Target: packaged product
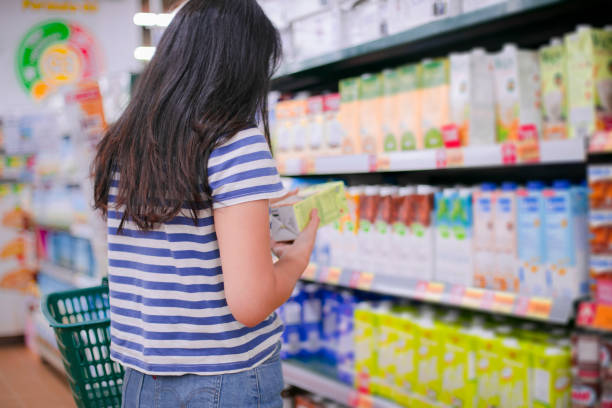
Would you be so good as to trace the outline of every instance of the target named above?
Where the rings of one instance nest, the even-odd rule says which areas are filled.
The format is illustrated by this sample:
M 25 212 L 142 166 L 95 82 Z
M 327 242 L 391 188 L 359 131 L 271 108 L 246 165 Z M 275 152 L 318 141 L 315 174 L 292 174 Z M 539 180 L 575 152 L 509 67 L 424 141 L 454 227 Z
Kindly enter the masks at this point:
M 578 186 L 573 186 L 567 181 L 559 180 L 554 182 L 553 188 L 544 191 L 545 211 L 546 269 L 547 281 L 551 287 L 553 296 L 559 298 L 574 299 L 588 293 L 587 254 L 587 218 L 588 208 L 586 187 Z
M 484 408 L 495 406 L 500 406 L 500 364 L 501 348 L 499 339 L 496 337 L 494 332 L 478 322 L 471 330 L 477 341 L 475 370 L 477 379 L 477 407 Z
M 549 287 L 546 277 L 545 269 L 546 265 L 546 246 L 544 226 L 545 222 L 544 200 L 542 193 L 544 186 L 541 182 L 534 181 L 528 183 L 526 187 L 517 191 L 517 237 L 519 265 L 520 292 L 536 296 L 544 296 L 549 295 Z
M 601 375 L 601 368 L 602 362 L 601 357 L 606 354 L 602 349 L 602 340 L 600 336 L 595 334 L 581 333 L 577 333 L 572 336 L 573 349 L 574 353 L 573 364 L 574 366 L 575 378 L 582 383 L 596 383 L 600 381 Z
M 540 71 L 537 52 L 520 50 L 513 44 L 506 44 L 499 53 L 493 55 L 494 77 L 495 86 L 497 133 L 497 141 L 500 142 L 539 139 L 541 132 Z
M 359 268 L 359 249 L 358 234 L 360 230 L 360 202 L 361 198 L 364 194 L 364 187 L 360 186 L 352 186 L 347 189 L 347 194 L 348 212 L 343 225 L 342 237 L 338 244 L 341 248 L 343 255 L 343 259 L 342 264 L 349 268 Z
M 303 332 L 301 336 L 302 344 L 300 356 L 308 358 L 320 354 L 322 345 L 321 337 L 322 307 L 320 293 L 320 286 L 313 284 L 304 285 L 304 300 L 302 306 L 302 322 L 301 329 Z
M 533 357 L 533 382 L 532 405 L 535 408 L 554 407 L 565 407 L 570 405 L 571 389 L 571 353 L 569 348 L 546 345 L 536 345 L 532 347 Z
M 610 67 L 610 60 L 612 56 L 612 30 L 595 29 L 588 26 L 579 26 L 576 31 L 565 36 L 565 46 L 567 53 L 568 85 L 568 104 L 569 117 L 568 121 L 570 137 L 591 137 L 595 131 L 612 130 L 612 71 Z
M 363 153 L 376 154 L 378 146 L 382 146 L 383 134 L 382 121 L 383 105 L 382 101 L 383 89 L 383 83 L 381 74 L 365 74 L 361 76 L 359 96 L 360 104 L 360 128 L 361 145 Z
M 414 326 L 414 316 L 408 309 L 403 309 L 392 323 L 399 332 L 399 337 L 394 348 L 394 352 L 396 368 L 396 374 L 394 384 L 393 399 L 401 404 L 409 404 L 411 400 L 411 394 L 414 390 L 416 383 L 416 362 L 415 358 L 417 347 L 417 331 Z
M 320 220 L 320 225 L 323 226 L 341 218 L 348 210 L 346 197 L 343 182 L 331 182 L 307 187 L 300 190 L 297 195 L 292 196 L 278 203 L 271 210 L 270 222 L 272 238 L 277 242 L 294 240 L 297 236 L 305 227 L 308 223 L 310 219 L 310 214 L 313 209 L 317 209 Z
M 571 385 L 571 404 L 572 408 L 598 408 L 603 406 L 600 403 L 600 398 L 602 394 L 601 384 L 597 383 L 591 383 L 587 384 L 576 381 Z
M 450 99 L 451 125 L 445 129 L 444 139 L 446 147 L 453 147 L 473 145 L 489 145 L 495 143 L 495 118 L 492 64 L 490 62 L 490 58 L 483 49 L 478 48 L 466 53 L 455 53 L 450 55 Z
M 485 183 L 474 191 L 473 199 L 474 217 L 474 286 L 486 288 L 494 288 L 494 271 L 496 267 L 496 254 L 495 211 L 497 194 L 495 185 L 491 183 Z
M 361 112 L 359 95 L 360 85 L 360 77 L 344 79 L 339 82 L 339 88 L 341 99 L 340 109 L 338 115 L 338 119 L 341 125 L 343 131 L 340 140 L 342 154 L 348 155 L 361 153 L 360 124 L 360 116 Z
M 363 302 L 358 304 L 354 314 L 355 369 L 355 387 L 360 392 L 370 394 L 375 392 L 372 380 L 377 374 L 377 351 L 378 331 L 376 317 L 373 305 L 367 302 Z
M 457 193 L 456 189 L 452 188 L 446 188 L 441 191 L 436 192 L 435 197 L 435 280 L 442 282 L 453 279 L 449 276 L 455 273 L 455 266 L 453 262 L 450 258 L 450 254 L 452 249 L 453 235 L 453 226 L 451 214 L 452 209 Z
M 361 262 L 361 268 L 370 271 L 375 272 L 377 261 L 374 257 L 379 244 L 376 241 L 376 235 L 375 224 L 380 198 L 380 186 L 370 186 L 365 187 L 362 195 L 359 200 L 359 227 L 358 238 L 359 258 Z
M 293 110 L 294 121 L 293 136 L 293 150 L 295 154 L 302 157 L 306 155 L 309 149 L 308 143 L 309 129 L 310 131 L 309 120 L 307 113 L 308 103 L 307 99 L 295 99 L 291 106 Z
M 320 156 L 324 148 L 325 140 L 324 111 L 324 97 L 320 95 L 309 97 L 307 100 L 307 109 L 308 131 L 307 135 L 308 145 L 308 153 L 312 156 Z
M 493 273 L 493 289 L 517 292 L 519 288 L 517 261 L 518 256 L 517 251 L 517 186 L 515 183 L 507 182 L 502 184 L 501 188 L 494 203 L 494 224 L 495 266 Z
M 297 284 L 290 298 L 279 310 L 279 314 L 284 324 L 284 329 L 282 337 L 281 352 L 282 359 L 296 357 L 301 354 L 302 346 L 301 332 L 302 318 L 302 311 L 304 299 L 304 293 L 301 289 L 301 284 Z
M 321 354 L 325 360 L 335 365 L 337 364 L 338 360 L 337 356 L 338 344 L 339 308 L 341 300 L 340 295 L 336 292 L 332 290 L 321 290 L 322 306 L 321 343 Z
M 566 52 L 564 44 L 558 39 L 554 39 L 551 44 L 540 48 L 539 53 L 539 60 L 541 73 L 543 126 L 542 133 L 542 138 L 546 140 L 555 139 L 564 139 L 568 137 L 567 128 L 567 89 Z
M 395 324 L 396 315 L 389 309 L 384 307 L 376 310 L 378 329 L 377 333 L 378 337 L 376 346 L 378 350 L 377 357 L 377 369 L 376 376 L 374 380 L 377 394 L 388 399 L 393 399 L 394 380 L 397 375 L 397 362 L 395 358 L 395 346 L 400 337 L 400 333 Z
M 428 307 L 424 307 L 419 310 L 418 316 L 414 322 L 414 327 L 417 334 L 417 345 L 415 357 L 416 370 L 415 383 L 415 393 L 423 397 L 434 401 L 438 399 L 440 394 L 442 381 L 441 374 L 441 341 L 438 328 L 438 324 L 435 319 L 433 309 Z
M 378 152 L 391 152 L 399 150 L 401 142 L 400 133 L 400 115 L 399 92 L 400 88 L 398 70 L 387 69 L 382 72 L 383 91 L 382 106 L 382 118 L 383 137 L 381 140 L 381 145 L 377 147 Z
M 414 256 L 413 261 L 414 269 L 418 272 L 420 280 L 433 280 L 435 268 L 435 241 L 436 235 L 433 222 L 434 216 L 434 195 L 437 190 L 435 187 L 424 185 L 419 185 L 413 198 L 414 208 L 414 216 L 411 228 L 412 236 L 414 240 L 413 254 Z
M 339 118 L 341 94 L 335 93 L 333 94 L 328 94 L 323 97 L 323 110 L 324 120 L 323 122 L 325 146 L 322 152 L 328 155 L 337 155 L 342 153 L 342 144 L 343 132 L 342 125 Z
M 395 263 L 393 268 L 398 276 L 404 276 L 414 278 L 418 278 L 420 273 L 414 265 L 414 252 L 415 242 L 411 226 L 415 222 L 414 199 L 417 187 L 411 186 L 399 188 L 395 205 L 397 213 L 392 230 L 391 260 Z
M 290 151 L 292 151 L 293 143 L 293 130 L 295 126 L 294 120 L 295 116 L 292 106 L 294 101 L 287 100 L 278 102 L 275 109 L 276 119 L 276 124 L 275 137 L 273 140 L 273 145 L 276 157 L 280 162 L 288 156 Z
M 422 68 L 420 64 L 403 65 L 397 69 L 399 85 L 398 103 L 400 142 L 400 150 L 405 151 L 409 150 L 422 149 L 424 146 L 421 128 Z
M 398 187 L 394 186 L 382 186 L 380 189 L 380 194 L 374 228 L 376 246 L 374 256 L 376 263 L 375 271 L 384 274 L 392 274 L 394 269 L 392 249 L 393 245 L 392 239 L 393 239 L 392 229 L 397 219 L 397 206 L 396 208 Z
M 338 336 L 337 365 L 338 379 L 342 382 L 349 385 L 354 385 L 355 377 L 355 344 L 354 321 L 354 313 L 357 301 L 351 292 L 345 291 L 340 293 L 340 302 L 338 312 L 339 319 L 338 324 Z
M 444 58 L 430 60 L 425 60 L 422 64 L 422 79 L 421 112 L 421 128 L 424 135 L 424 148 L 438 148 L 444 146 L 443 131 L 443 127 L 449 124 L 450 119 L 449 76 L 449 66 L 448 59 Z
M 499 335 L 501 344 L 500 349 L 500 376 L 499 380 L 500 396 L 500 406 L 511 408 L 527 408 L 530 406 L 529 387 L 531 356 L 529 344 L 507 334 L 502 336 Z

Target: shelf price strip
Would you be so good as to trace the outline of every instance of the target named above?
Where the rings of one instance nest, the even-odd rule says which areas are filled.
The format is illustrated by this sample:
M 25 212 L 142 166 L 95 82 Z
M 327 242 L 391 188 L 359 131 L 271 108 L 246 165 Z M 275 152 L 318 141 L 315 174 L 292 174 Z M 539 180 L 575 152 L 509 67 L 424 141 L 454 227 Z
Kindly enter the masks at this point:
M 341 268 L 331 267 L 327 269 L 327 273 L 325 277 L 322 281 L 329 284 L 333 285 L 337 285 L 339 283 L 342 272 Z
M 507 314 L 511 313 L 513 308 L 516 301 L 516 295 L 509 293 L 505 293 L 495 292 L 493 300 L 492 309 L 493 311 Z
M 302 276 L 303 279 L 314 281 L 316 280 L 317 270 L 318 269 L 316 265 L 311 263 L 312 264 L 308 264 L 308 265 Z

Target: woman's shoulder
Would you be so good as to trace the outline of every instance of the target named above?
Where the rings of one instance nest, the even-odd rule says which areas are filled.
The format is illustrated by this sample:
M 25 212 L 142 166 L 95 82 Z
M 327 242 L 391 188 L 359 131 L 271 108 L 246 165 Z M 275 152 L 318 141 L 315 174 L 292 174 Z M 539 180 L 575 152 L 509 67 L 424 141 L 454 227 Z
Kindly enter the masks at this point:
M 262 130 L 256 127 L 250 127 L 243 130 L 230 137 L 212 151 L 210 158 L 219 158 L 230 153 L 238 153 L 238 151 L 245 149 L 269 150 L 268 142 Z

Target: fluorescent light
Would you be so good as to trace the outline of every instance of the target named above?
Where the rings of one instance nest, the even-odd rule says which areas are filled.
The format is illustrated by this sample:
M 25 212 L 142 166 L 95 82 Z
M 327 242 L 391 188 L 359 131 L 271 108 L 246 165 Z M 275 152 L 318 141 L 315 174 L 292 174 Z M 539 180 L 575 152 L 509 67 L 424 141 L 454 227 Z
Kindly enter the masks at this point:
M 148 61 L 151 60 L 155 52 L 156 48 L 157 47 L 145 46 L 139 46 L 141 47 L 137 47 L 134 51 L 134 58 L 138 60 L 144 61 Z
M 174 17 L 174 13 L 162 13 L 157 15 L 157 23 L 156 21 L 157 26 L 162 27 L 167 27 L 170 23 L 173 17 Z
M 133 21 L 135 25 L 148 27 L 155 26 L 158 20 L 157 14 L 153 13 L 136 13 L 133 18 Z

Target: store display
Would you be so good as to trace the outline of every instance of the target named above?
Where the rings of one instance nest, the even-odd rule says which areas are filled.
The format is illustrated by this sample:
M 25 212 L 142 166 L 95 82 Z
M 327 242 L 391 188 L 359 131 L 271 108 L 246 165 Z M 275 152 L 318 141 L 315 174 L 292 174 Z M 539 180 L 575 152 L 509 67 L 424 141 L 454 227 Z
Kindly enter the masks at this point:
M 567 82 L 568 78 L 567 57 L 567 52 L 561 39 L 554 38 L 549 45 L 541 47 L 539 51 L 539 59 L 541 75 L 542 91 L 542 106 L 543 117 L 542 139 L 563 139 L 568 137 L 567 128 L 567 101 L 568 97 Z

